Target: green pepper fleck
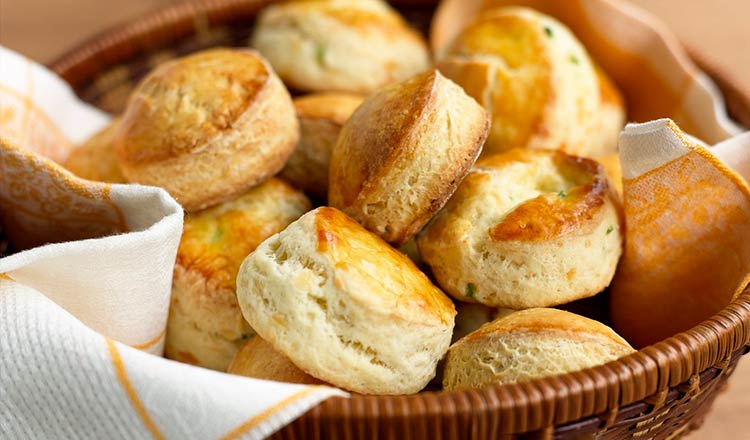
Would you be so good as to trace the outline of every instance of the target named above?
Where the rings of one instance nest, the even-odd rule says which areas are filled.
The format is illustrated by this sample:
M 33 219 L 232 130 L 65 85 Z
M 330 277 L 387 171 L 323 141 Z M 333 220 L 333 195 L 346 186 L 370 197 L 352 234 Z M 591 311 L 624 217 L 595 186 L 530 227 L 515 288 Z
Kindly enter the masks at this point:
M 218 225 L 214 230 L 212 240 L 215 243 L 221 241 L 224 235 L 224 230 L 222 226 Z
M 469 298 L 475 298 L 476 290 L 476 285 L 472 283 L 468 283 L 466 286 L 465 296 Z
M 552 28 L 548 26 L 544 26 L 544 31 L 547 36 L 547 37 L 552 38 L 554 35 Z
M 325 64 L 325 61 L 326 47 L 322 45 L 318 45 L 317 47 L 316 45 L 316 59 L 318 63 L 318 64 L 323 65 Z
M 560 190 L 557 195 L 560 198 L 564 198 L 568 196 L 564 190 Z
M 606 231 L 607 236 L 608 235 L 613 232 L 614 228 L 612 225 L 609 225 L 609 226 Z
M 579 64 L 579 60 L 576 56 L 571 54 L 569 57 L 569 61 L 574 64 L 577 65 Z

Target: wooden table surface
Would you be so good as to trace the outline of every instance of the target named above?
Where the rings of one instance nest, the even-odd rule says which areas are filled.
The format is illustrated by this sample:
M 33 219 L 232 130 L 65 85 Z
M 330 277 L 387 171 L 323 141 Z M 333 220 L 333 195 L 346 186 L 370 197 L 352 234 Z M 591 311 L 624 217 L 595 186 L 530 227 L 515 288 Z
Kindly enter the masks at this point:
M 0 0 L 0 43 L 39 61 L 47 62 L 82 40 L 112 25 L 137 16 L 155 7 L 172 2 L 168 0 L 64 0 L 60 1 L 38 0 Z M 630 0 L 653 12 L 669 25 L 683 42 L 731 77 L 734 84 L 750 93 L 750 0 Z M 731 380 L 729 389 L 719 397 L 704 426 L 689 436 L 689 440 L 708 439 L 750 439 L 750 429 L 744 423 L 750 415 L 750 361 L 743 359 Z

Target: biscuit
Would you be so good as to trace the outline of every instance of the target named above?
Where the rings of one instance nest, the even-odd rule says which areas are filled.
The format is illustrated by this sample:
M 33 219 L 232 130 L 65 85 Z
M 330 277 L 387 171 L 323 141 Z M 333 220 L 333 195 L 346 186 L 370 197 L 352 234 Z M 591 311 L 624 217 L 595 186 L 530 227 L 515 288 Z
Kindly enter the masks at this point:
M 300 189 L 320 200 L 326 200 L 328 192 L 328 174 L 331 152 L 335 144 L 342 126 L 363 100 L 363 96 L 343 93 L 322 93 L 303 96 L 293 100 L 300 124 L 300 139 L 294 152 L 286 164 L 280 175 L 284 179 Z
M 69 170 L 78 176 L 88 180 L 112 183 L 123 183 L 127 182 L 119 167 L 114 151 L 114 141 L 118 128 L 119 118 L 115 118 L 104 128 L 95 134 L 84 143 L 72 150 L 64 165 Z
M 596 294 L 610 283 L 622 251 L 621 208 L 618 195 L 612 188 L 602 166 L 593 160 L 574 157 L 561 152 L 545 150 L 518 149 L 479 160 L 446 206 L 421 233 L 417 241 L 422 258 L 430 266 L 439 285 L 456 299 L 469 302 L 478 302 L 489 306 L 519 309 L 557 305 Z
M 244 316 L 259 335 L 306 373 L 342 388 L 365 394 L 409 394 L 421 390 L 435 374 L 436 366 L 449 346 L 456 312 L 452 302 L 419 271 L 409 259 L 337 209 L 321 207 L 304 215 L 280 233 L 266 240 L 242 263 L 237 280 L 237 296 Z
M 174 273 L 171 304 L 168 321 L 165 351 L 168 358 L 217 370 L 224 371 L 238 349 L 254 332 L 241 315 L 235 291 L 237 273 L 244 258 L 268 237 L 278 232 L 311 208 L 310 202 L 304 195 L 279 179 L 273 178 L 237 198 L 206 210 L 186 215 L 183 234 L 178 250 Z
M 620 134 L 627 121 L 627 117 L 624 98 L 616 85 L 596 62 L 592 60 L 596 73 L 599 92 L 599 104 L 597 112 L 592 116 L 590 132 L 592 136 L 590 148 L 587 156 L 600 161 L 605 157 L 618 156 L 618 146 Z M 621 186 L 619 181 L 615 181 L 615 186 Z
M 460 85 L 492 114 L 492 127 L 484 149 L 485 156 L 518 147 L 559 150 L 584 157 L 598 157 L 616 152 L 618 136 L 625 122 L 625 113 L 622 98 L 612 83 L 590 58 L 585 49 L 568 28 L 555 19 L 530 9 L 519 7 L 504 7 L 485 11 L 457 37 L 436 65 L 443 74 Z
M 342 129 L 332 154 L 329 173 L 329 204 L 343 211 L 390 243 L 400 246 L 414 236 L 445 203 L 473 164 L 481 150 L 489 128 L 488 114 L 458 86 L 435 70 L 431 70 L 403 82 L 389 86 L 367 98 L 348 120 Z
M 253 336 L 238 351 L 227 369 L 227 373 L 259 379 L 291 383 L 318 385 L 326 383 L 309 375 L 294 365 L 287 357 L 275 350 L 273 346 L 258 336 Z
M 236 197 L 280 171 L 293 151 L 299 137 L 299 126 L 289 93 L 264 59 L 250 50 L 212 49 L 161 64 L 140 83 L 132 94 L 122 117 L 115 145 L 121 170 L 129 181 L 165 188 L 188 211 L 196 211 Z
M 447 354 L 442 385 L 447 390 L 458 390 L 476 388 L 492 384 L 503 384 L 521 382 L 580 370 L 612 361 L 635 351 L 627 342 L 608 327 L 596 321 L 564 311 L 555 309 L 535 308 L 516 312 L 487 324 L 453 344 Z
M 251 46 L 257 49 L 268 59 L 285 83 L 296 90 L 312 92 L 335 91 L 369 94 L 384 85 L 402 80 L 427 69 L 430 64 L 429 54 L 426 43 L 420 33 L 408 26 L 401 16 L 381 0 L 309 0 L 305 1 L 291 1 L 269 6 L 260 13 L 251 41 Z

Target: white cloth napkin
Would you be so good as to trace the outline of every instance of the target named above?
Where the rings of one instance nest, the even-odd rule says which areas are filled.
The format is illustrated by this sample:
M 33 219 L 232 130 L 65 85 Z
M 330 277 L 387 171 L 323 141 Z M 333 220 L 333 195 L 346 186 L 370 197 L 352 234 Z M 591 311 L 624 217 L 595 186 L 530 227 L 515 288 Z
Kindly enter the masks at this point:
M 280 428 L 328 396 L 341 393 L 330 388 L 285 384 L 234 376 L 170 361 L 118 343 L 86 326 L 39 291 L 21 283 L 5 279 L 0 281 L 0 436 L 4 439 L 47 439 L 64 438 L 87 439 L 232 439 L 239 438 L 260 439 Z
M 63 161 L 73 146 L 106 124 L 109 116 L 78 101 L 65 83 L 40 66 L 0 46 L 0 218 L 4 231 L 28 249 L 0 259 L 0 439 L 89 438 L 93 439 L 184 438 L 264 438 L 327 397 L 347 394 L 333 388 L 304 386 L 249 379 L 173 362 L 162 358 L 174 260 L 182 231 L 183 209 L 162 189 L 135 185 L 111 185 L 80 180 L 47 158 Z
M 746 180 L 750 180 L 750 131 L 736 135 L 712 146 L 706 145 L 702 142 L 683 133 L 684 139 L 675 133 L 675 125 L 668 119 L 660 119 L 644 123 L 632 123 L 627 125 L 621 134 L 619 142 L 619 149 L 621 161 L 623 168 L 623 179 L 632 179 L 642 175 L 662 166 L 691 152 L 685 141 L 694 142 L 705 147 L 727 166 Z

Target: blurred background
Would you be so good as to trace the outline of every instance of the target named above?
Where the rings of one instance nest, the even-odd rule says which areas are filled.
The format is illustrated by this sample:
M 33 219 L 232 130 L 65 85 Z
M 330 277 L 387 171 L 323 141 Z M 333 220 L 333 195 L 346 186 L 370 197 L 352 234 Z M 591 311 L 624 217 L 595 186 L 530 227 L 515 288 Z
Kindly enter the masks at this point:
M 41 62 L 48 62 L 67 49 L 98 32 L 122 21 L 134 18 L 154 8 L 176 2 L 172 0 L 0 0 L 0 43 Z M 738 87 L 750 91 L 750 29 L 747 22 L 750 17 L 750 0 L 625 0 L 651 11 L 671 27 L 683 43 L 713 65 L 717 66 L 736 81 Z
M 176 1 L 167 0 L 0 0 L 0 44 L 43 63 L 51 61 L 68 49 L 112 25 L 135 18 L 151 10 Z M 688 49 L 725 76 L 738 88 L 750 94 L 750 0 L 622 0 L 628 1 L 652 12 L 669 26 Z M 689 440 L 708 439 L 750 439 L 750 434 L 744 422 L 750 412 L 750 361 L 743 359 L 731 380 L 729 389 L 719 397 L 703 427 L 689 436 Z

